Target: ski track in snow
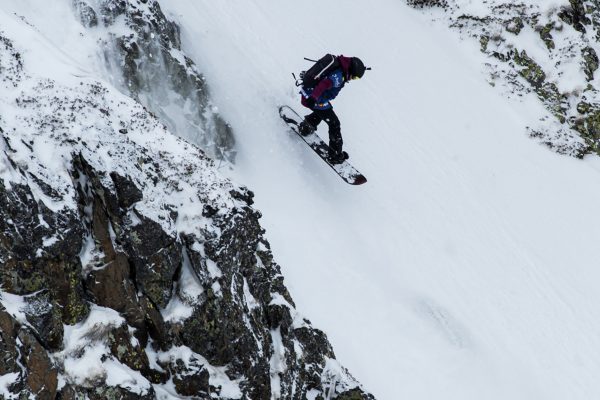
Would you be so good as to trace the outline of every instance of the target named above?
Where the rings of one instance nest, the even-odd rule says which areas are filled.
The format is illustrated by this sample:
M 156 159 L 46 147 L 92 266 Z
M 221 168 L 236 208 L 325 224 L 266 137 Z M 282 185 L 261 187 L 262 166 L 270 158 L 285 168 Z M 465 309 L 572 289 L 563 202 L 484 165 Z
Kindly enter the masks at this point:
M 450 30 L 435 25 L 399 0 L 381 0 L 371 6 L 357 0 L 330 2 L 278 0 L 163 0 L 162 7 L 181 24 L 185 50 L 205 74 L 221 114 L 231 123 L 237 136 L 239 156 L 231 177 L 256 192 L 256 205 L 263 213 L 263 225 L 299 310 L 329 335 L 339 360 L 380 400 L 411 399 L 600 399 L 600 319 L 597 239 L 600 235 L 600 217 L 595 211 L 600 201 L 600 159 L 591 156 L 582 161 L 556 155 L 527 137 L 525 126 L 548 112 L 531 96 L 519 103 L 507 100 L 487 84 L 481 67 L 484 59 L 475 46 L 459 41 Z M 310 67 L 303 57 L 319 57 L 327 52 L 359 56 L 372 68 L 361 81 L 351 82 L 334 102 L 351 162 L 367 177 L 368 183 L 358 188 L 345 185 L 297 136 L 289 134 L 277 114 L 277 105 L 288 104 L 303 113 L 290 73 Z M 24 14 L 73 67 L 64 73 L 101 74 L 92 39 L 75 39 L 82 28 L 65 22 L 70 1 L 62 0 L 44 13 L 30 1 L 3 3 L 2 10 Z M 327 138 L 325 126 L 319 127 L 320 136 Z M 42 59 L 33 68 L 44 68 Z

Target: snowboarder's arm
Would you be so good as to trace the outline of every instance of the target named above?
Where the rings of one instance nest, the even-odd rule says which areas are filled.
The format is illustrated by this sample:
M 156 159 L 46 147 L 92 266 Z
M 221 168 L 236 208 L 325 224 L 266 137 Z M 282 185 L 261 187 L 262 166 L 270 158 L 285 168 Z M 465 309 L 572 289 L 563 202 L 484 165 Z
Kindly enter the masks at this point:
M 315 100 L 320 98 L 323 93 L 333 87 L 333 83 L 331 79 L 330 78 L 326 78 L 324 79 L 323 79 L 317 84 L 312 92 L 310 97 L 313 97 Z

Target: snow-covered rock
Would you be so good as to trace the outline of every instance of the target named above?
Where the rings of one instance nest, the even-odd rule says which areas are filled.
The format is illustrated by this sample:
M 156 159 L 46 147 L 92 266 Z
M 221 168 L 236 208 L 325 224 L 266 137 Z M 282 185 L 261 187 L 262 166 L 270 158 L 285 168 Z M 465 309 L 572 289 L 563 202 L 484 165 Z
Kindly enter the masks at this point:
M 147 108 L 101 79 L 86 75 L 55 49 L 25 17 L 11 14 L 0 8 L 0 355 L 7 362 L 0 363 L 0 396 L 7 399 L 35 396 L 41 398 L 138 399 L 191 397 L 232 399 L 311 398 L 365 399 L 371 398 L 337 361 L 326 336 L 298 314 L 259 223 L 260 213 L 252 207 L 254 193 L 219 175 L 214 162 L 199 147 L 175 136 Z M 76 3 L 84 24 L 91 29 L 107 23 L 107 16 L 143 21 L 141 32 L 151 36 L 163 31 L 151 18 L 159 13 L 156 1 L 104 2 L 83 9 L 82 2 Z M 123 6 L 112 14 L 97 11 L 97 5 Z M 132 79 L 154 70 L 136 66 L 146 72 L 126 75 Z M 140 42 L 128 37 L 126 47 Z M 129 14 L 130 6 L 144 11 Z M 193 72 L 186 79 L 202 79 Z M 174 24 L 167 28 L 175 36 Z M 188 100 L 190 93 L 179 93 Z
M 86 34 L 95 40 L 98 53 L 105 67 L 105 74 L 112 83 L 153 112 L 167 127 L 170 131 L 202 147 L 211 157 L 232 162 L 235 156 L 234 147 L 235 142 L 232 130 L 219 114 L 217 108 L 212 104 L 208 86 L 193 61 L 182 52 L 179 28 L 163 14 L 159 2 L 155 0 L 75 0 L 73 4 L 83 26 L 87 28 Z
M 536 95 L 550 113 L 529 127 L 529 134 L 560 153 L 581 157 L 591 152 L 600 153 L 600 94 L 597 89 L 600 77 L 597 72 L 599 65 L 598 59 L 600 31 L 600 5 L 595 1 L 576 0 L 548 1 L 525 1 L 509 2 L 498 0 L 483 2 L 472 2 L 464 0 L 450 0 L 442 2 L 418 1 L 409 0 L 408 4 L 421 8 L 434 7 L 432 15 L 460 32 L 463 37 L 474 38 L 481 51 L 488 56 L 485 66 L 489 73 L 489 84 L 502 88 L 505 94 L 516 99 L 531 94 Z

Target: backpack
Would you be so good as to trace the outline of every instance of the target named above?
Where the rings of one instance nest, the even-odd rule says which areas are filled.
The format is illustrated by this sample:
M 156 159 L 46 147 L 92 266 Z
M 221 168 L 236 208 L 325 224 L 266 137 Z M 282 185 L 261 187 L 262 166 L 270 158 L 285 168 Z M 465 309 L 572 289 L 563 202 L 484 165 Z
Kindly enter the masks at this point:
M 341 67 L 337 57 L 331 54 L 327 54 L 317 61 L 315 63 L 310 69 L 301 73 L 300 76 L 302 80 L 302 86 L 305 88 L 314 88 L 322 78 L 327 76 L 331 72 Z

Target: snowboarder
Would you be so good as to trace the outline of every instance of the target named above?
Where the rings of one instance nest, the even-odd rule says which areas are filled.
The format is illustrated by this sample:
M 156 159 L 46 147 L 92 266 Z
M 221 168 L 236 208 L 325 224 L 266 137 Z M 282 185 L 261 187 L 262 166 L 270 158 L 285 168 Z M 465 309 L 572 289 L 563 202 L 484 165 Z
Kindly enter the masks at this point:
M 337 96 L 346 83 L 353 79 L 361 79 L 367 69 L 359 58 L 355 57 L 335 56 L 328 54 L 322 58 L 312 67 L 301 75 L 303 81 L 300 93 L 302 97 L 301 101 L 302 105 L 312 110 L 312 113 L 306 116 L 299 126 L 299 131 L 304 137 L 314 132 L 321 121 L 325 121 L 328 125 L 329 131 L 329 161 L 333 164 L 339 164 L 348 158 L 348 154 L 342 150 L 343 143 L 340 122 L 330 102 Z

